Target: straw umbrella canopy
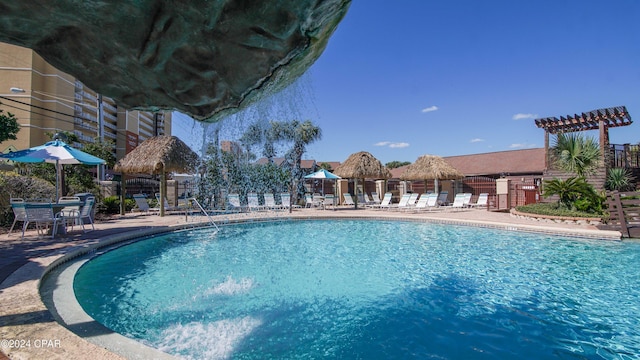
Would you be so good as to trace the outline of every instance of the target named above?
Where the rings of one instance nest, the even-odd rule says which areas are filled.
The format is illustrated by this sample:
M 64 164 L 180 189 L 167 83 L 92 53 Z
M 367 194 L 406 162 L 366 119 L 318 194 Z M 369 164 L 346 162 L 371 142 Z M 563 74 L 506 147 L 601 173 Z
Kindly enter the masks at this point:
M 464 174 L 449 164 L 441 157 L 433 155 L 423 155 L 416 160 L 413 164 L 409 165 L 400 177 L 403 180 L 424 180 L 426 185 L 426 180 L 434 180 L 435 184 L 436 192 L 438 192 L 438 180 L 451 180 L 463 178 Z
M 160 200 L 165 199 L 166 195 L 166 172 L 192 173 L 196 171 L 199 161 L 199 156 L 181 140 L 175 136 L 156 136 L 146 140 L 128 154 L 115 165 L 114 170 L 123 174 L 159 174 L 161 183 L 160 188 Z M 124 214 L 124 186 L 125 182 L 123 177 L 123 188 L 121 196 L 121 214 Z M 164 206 L 164 201 L 160 201 L 160 216 L 164 216 L 165 211 Z
M 357 191 L 357 180 L 362 179 L 364 184 L 364 179 L 387 179 L 392 176 L 390 171 L 376 158 L 368 152 L 362 151 L 351 155 L 340 165 L 334 170 L 334 174 L 335 174 L 343 178 L 351 178 L 355 179 L 355 186 Z M 355 207 L 357 208 L 358 197 L 356 193 Z

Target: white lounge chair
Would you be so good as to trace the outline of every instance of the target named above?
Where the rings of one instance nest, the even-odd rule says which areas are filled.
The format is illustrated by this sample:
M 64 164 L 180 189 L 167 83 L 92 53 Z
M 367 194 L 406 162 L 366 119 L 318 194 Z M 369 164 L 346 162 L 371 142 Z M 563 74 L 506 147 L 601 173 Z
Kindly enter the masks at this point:
M 410 199 L 412 194 L 408 193 L 404 193 L 406 194 L 403 194 L 398 204 L 393 204 L 389 207 L 390 211 L 392 209 L 399 209 L 401 210 L 407 208 L 409 200 Z
M 415 208 L 416 211 L 430 211 L 438 208 L 439 207 L 437 202 L 438 196 L 438 194 L 434 193 L 424 193 L 420 198 Z
M 177 211 L 182 209 L 178 206 L 172 206 L 169 204 L 167 199 L 165 195 L 164 202 L 164 210 L 167 211 Z M 160 193 L 155 193 L 155 197 L 159 208 L 161 200 L 160 197 Z
M 343 205 L 351 206 L 355 206 L 355 204 L 352 197 L 350 193 L 343 193 L 344 201 Z
M 475 203 L 471 203 L 470 202 L 469 207 L 474 208 L 480 208 L 485 207 L 487 206 L 488 198 L 488 193 L 482 193 L 480 194 L 479 194 L 478 198 Z
M 294 208 L 298 208 L 302 206 L 296 204 L 292 204 L 291 201 L 291 197 L 290 193 L 281 193 L 280 195 L 281 199 L 281 203 L 283 207 L 283 208 L 288 209 L 292 207 Z
M 411 193 L 411 194 L 408 201 L 406 206 L 409 207 L 414 207 L 416 204 L 420 196 L 420 194 L 418 193 Z
M 375 203 L 370 205 L 365 206 L 367 207 L 377 209 L 389 208 L 391 206 L 392 194 L 391 192 L 387 192 L 386 194 L 385 192 L 383 199 L 379 203 Z
M 459 210 L 463 210 L 465 206 L 465 201 L 466 195 L 463 193 L 457 193 L 454 198 L 454 202 L 450 205 L 446 206 L 443 206 L 444 209 Z
M 464 207 L 470 207 L 471 197 L 472 199 L 472 194 L 470 193 L 463 193 L 464 195 Z
M 248 194 L 247 195 L 248 207 L 249 211 L 260 211 L 265 209 L 265 207 L 260 205 L 259 202 L 258 194 L 256 193 L 250 193 Z
M 264 199 L 265 203 L 264 205 L 266 209 L 273 210 L 279 210 L 285 208 L 281 205 L 276 204 L 274 194 L 272 193 L 266 193 L 264 195 Z
M 144 194 L 135 194 L 134 193 L 133 198 L 135 201 L 136 205 L 135 207 L 131 209 L 131 212 L 139 211 L 140 212 L 150 213 L 152 211 L 159 211 L 159 208 L 151 208 Z
M 227 198 L 230 205 L 230 210 L 238 212 L 243 212 L 247 211 L 248 207 L 242 205 L 240 199 L 239 194 L 235 193 L 227 194 Z

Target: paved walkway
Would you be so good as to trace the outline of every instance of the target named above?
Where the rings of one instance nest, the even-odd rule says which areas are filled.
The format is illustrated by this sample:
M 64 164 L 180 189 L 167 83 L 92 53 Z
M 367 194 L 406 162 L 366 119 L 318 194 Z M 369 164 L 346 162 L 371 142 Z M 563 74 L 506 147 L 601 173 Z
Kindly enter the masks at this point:
M 119 238 L 140 236 L 149 233 L 169 231 L 192 225 L 188 222 L 184 215 L 169 215 L 162 218 L 156 215 L 128 215 L 97 222 L 95 231 L 85 233 L 77 230 L 61 238 L 39 238 L 33 229 L 22 240 L 20 232 L 0 235 L 0 346 L 0 360 L 7 356 L 12 359 L 121 359 L 121 357 L 87 341 L 58 323 L 42 301 L 39 290 L 40 280 L 55 261 L 74 251 L 86 252 L 88 248 Z M 594 238 L 619 238 L 619 233 L 599 230 L 594 226 L 559 223 L 539 222 L 529 219 L 516 218 L 507 213 L 498 213 L 481 210 L 423 212 L 418 214 L 393 211 L 344 209 L 332 210 L 298 209 L 293 212 L 267 212 L 218 216 L 213 218 L 220 224 L 246 220 L 277 218 L 316 218 L 320 217 L 351 218 L 357 217 L 406 219 L 471 225 L 513 230 L 528 231 Z

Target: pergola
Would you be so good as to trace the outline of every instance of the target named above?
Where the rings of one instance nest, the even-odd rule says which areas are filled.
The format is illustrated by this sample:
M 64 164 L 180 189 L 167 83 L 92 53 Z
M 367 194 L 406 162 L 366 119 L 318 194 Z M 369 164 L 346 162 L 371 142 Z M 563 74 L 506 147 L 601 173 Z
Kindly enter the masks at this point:
M 599 144 L 604 162 L 606 150 L 609 145 L 609 137 L 608 128 L 631 125 L 632 121 L 630 116 L 625 106 L 614 107 L 599 109 L 580 114 L 562 116 L 558 119 L 557 117 L 548 117 L 535 119 L 536 126 L 545 130 L 545 167 L 548 168 L 549 134 L 553 134 L 592 130 L 599 129 Z

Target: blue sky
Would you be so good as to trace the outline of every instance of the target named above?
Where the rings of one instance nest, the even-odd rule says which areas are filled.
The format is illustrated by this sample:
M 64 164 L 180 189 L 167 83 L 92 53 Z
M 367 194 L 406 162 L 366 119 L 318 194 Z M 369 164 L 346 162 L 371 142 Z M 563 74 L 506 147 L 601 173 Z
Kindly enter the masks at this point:
M 574 114 L 601 108 L 625 105 L 633 118 L 640 118 L 640 0 L 554 0 L 532 1 L 489 0 L 485 1 L 467 0 L 428 1 L 422 0 L 355 0 L 321 56 L 296 85 L 253 109 L 224 121 L 220 126 L 225 137 L 232 139 L 240 135 L 243 127 L 255 120 L 275 120 L 310 119 L 323 130 L 323 138 L 308 147 L 305 158 L 321 161 L 343 161 L 354 152 L 369 151 L 384 163 L 395 160 L 412 162 L 423 154 L 446 156 L 491 152 L 544 146 L 544 132 L 535 126 L 533 118 Z M 197 150 L 202 142 L 201 127 L 181 115 L 174 119 L 174 133 Z M 640 143 L 640 124 L 635 123 L 630 126 L 610 129 L 611 143 Z

